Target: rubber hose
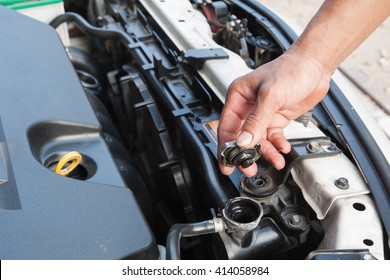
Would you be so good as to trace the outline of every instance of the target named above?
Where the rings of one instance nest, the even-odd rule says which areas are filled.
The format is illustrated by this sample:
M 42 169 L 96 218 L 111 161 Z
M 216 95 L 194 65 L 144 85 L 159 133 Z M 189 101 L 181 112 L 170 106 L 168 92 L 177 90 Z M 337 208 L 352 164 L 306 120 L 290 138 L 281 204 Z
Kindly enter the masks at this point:
M 113 30 L 108 30 L 96 27 L 93 26 L 89 23 L 81 16 L 75 13 L 71 12 L 67 12 L 54 18 L 49 24 L 54 28 L 56 28 L 63 23 L 69 22 L 73 22 L 80 30 L 86 34 L 103 39 L 118 39 L 126 45 L 133 41 L 128 34 L 124 32 Z
M 197 223 L 183 224 L 177 224 L 173 225 L 169 231 L 166 244 L 166 256 L 168 260 L 180 260 L 180 243 L 181 237 L 188 237 L 201 235 L 210 234 L 215 232 L 215 226 L 213 220 L 205 221 Z
M 223 208 L 229 200 L 229 198 L 223 190 L 219 181 L 217 171 L 210 154 L 206 149 L 204 145 L 193 130 L 192 126 L 186 118 L 182 117 L 178 119 L 179 127 L 181 128 L 184 135 L 189 143 L 194 149 L 195 154 L 197 155 L 200 160 L 200 167 L 204 176 L 208 190 L 218 207 Z

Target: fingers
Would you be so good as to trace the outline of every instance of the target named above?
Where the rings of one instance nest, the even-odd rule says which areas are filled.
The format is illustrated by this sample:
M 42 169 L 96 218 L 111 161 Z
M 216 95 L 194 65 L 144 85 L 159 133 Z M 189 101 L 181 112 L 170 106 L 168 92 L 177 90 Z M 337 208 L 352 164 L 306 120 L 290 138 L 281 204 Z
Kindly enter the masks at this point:
M 272 133 L 270 141 L 263 139 L 260 144 L 261 144 L 262 155 L 263 159 L 264 159 L 277 169 L 280 170 L 285 167 L 285 160 L 283 156 L 282 156 L 280 152 L 289 153 L 291 149 L 291 145 L 285 138 L 281 129 L 274 129 L 277 131 Z M 245 169 L 240 167 L 238 168 L 243 172 L 245 176 L 250 177 L 256 175 L 257 171 L 257 164 L 253 164 L 249 167 Z
M 233 173 L 234 169 L 234 167 L 226 166 L 221 162 L 221 160 L 218 161 L 218 162 L 221 173 L 225 175 L 229 175 Z
M 291 144 L 288 142 L 283 133 L 283 130 L 279 128 L 274 128 L 272 129 L 268 129 L 268 135 L 267 140 L 263 139 L 260 141 L 262 154 L 263 158 L 277 169 L 279 170 L 283 169 L 285 165 L 285 161 L 283 157 L 280 152 L 286 154 L 291 151 Z M 257 166 L 258 165 L 254 164 L 249 167 L 244 169 L 243 168 L 239 168 L 247 177 L 254 176 L 257 171 Z
M 252 147 L 259 143 L 261 139 L 266 137 L 266 131 L 270 124 L 271 120 L 274 116 L 278 109 L 276 104 L 273 101 L 273 99 L 268 98 L 264 92 L 259 92 L 258 101 L 249 114 L 246 119 L 242 126 L 241 131 L 237 138 L 237 145 L 243 148 L 247 148 Z
M 289 122 L 281 115 L 277 115 L 275 119 L 276 104 L 270 104 L 269 100 L 274 99 L 264 98 L 265 94 L 257 98 L 258 90 L 249 89 L 242 85 L 238 82 L 234 82 L 229 89 L 228 94 L 219 125 L 218 130 L 218 145 L 220 146 L 229 141 L 237 140 L 237 145 L 243 148 L 251 148 L 260 143 L 262 138 L 268 137 L 270 141 L 262 148 L 264 158 L 278 169 L 284 168 L 284 160 L 278 151 L 288 153 L 290 149 L 290 145 L 284 137 L 281 129 L 276 129 L 267 131 L 272 119 L 280 126 L 284 126 Z M 257 166 L 254 164 L 247 168 L 238 168 L 247 176 L 254 176 L 257 172 Z M 234 171 L 234 167 L 226 167 L 219 158 L 219 167 L 222 173 L 226 175 L 230 175 Z M 258 106 L 260 102 L 263 106 Z M 256 98 L 252 98 L 254 94 Z M 247 92 L 250 91 L 252 95 Z
M 281 150 L 284 153 L 288 153 L 291 149 L 289 142 L 285 139 L 283 135 L 278 135 L 278 132 L 273 135 L 275 143 L 271 143 L 270 141 L 264 140 L 261 141 L 262 151 L 262 157 L 274 167 L 279 170 L 283 169 L 285 165 L 284 157 L 280 153 Z M 239 167 L 240 170 L 245 176 L 250 177 L 255 176 L 258 170 L 255 163 L 250 166 L 246 168 Z M 226 175 L 230 175 L 234 171 L 234 167 L 230 167 L 224 166 L 221 162 L 220 167 L 222 173 Z
M 285 154 L 289 153 L 291 149 L 291 145 L 290 144 L 285 137 L 282 129 L 280 128 L 271 128 L 269 129 L 268 130 L 268 134 L 267 138 L 270 143 L 275 147 L 275 149 Z
M 243 124 L 249 113 L 252 109 L 254 105 L 254 102 L 248 98 L 248 92 L 252 92 L 248 88 L 246 83 L 242 84 L 239 79 L 232 83 L 232 84 L 229 88 L 225 104 L 221 116 L 220 122 L 218 126 L 218 146 L 221 146 L 227 142 L 231 141 L 236 140 L 238 134 Z M 228 167 L 224 165 L 219 157 L 219 167 L 222 173 L 226 175 L 230 175 L 233 171 L 235 167 Z
M 229 88 L 227 95 L 226 101 L 221 115 L 220 122 L 218 126 L 218 141 L 220 146 L 229 141 L 235 140 L 244 122 L 248 116 L 249 112 L 251 112 L 256 102 L 252 100 L 248 97 L 248 92 L 251 92 L 251 90 L 247 88 L 248 87 L 237 79 Z
M 269 128 L 267 131 L 267 140 L 263 139 L 260 141 L 261 145 L 262 155 L 263 158 L 277 169 L 280 170 L 284 168 L 285 164 L 284 157 L 279 153 L 281 152 L 285 154 L 289 153 L 291 150 L 291 146 L 285 137 L 282 128 Z M 256 163 L 247 168 L 238 168 L 248 177 L 253 176 L 257 173 L 257 168 Z M 230 175 L 234 171 L 234 167 L 225 166 L 219 161 L 219 166 L 222 173 L 226 175 Z
M 238 167 L 241 172 L 247 177 L 250 177 L 255 176 L 258 170 L 257 165 L 255 163 L 250 166 L 246 168 Z
M 220 145 L 236 139 L 239 148 L 253 148 L 257 143 L 262 143 L 263 158 L 269 162 L 277 169 L 282 169 L 285 164 L 284 157 L 279 153 L 290 153 L 291 146 L 284 136 L 282 129 L 287 126 L 290 120 L 294 119 L 315 106 L 326 94 L 329 88 L 329 80 L 328 73 L 323 73 L 316 63 L 301 56 L 288 51 L 274 60 L 261 66 L 250 73 L 236 80 L 229 88 L 227 98 L 221 118 L 220 127 L 218 131 Z M 255 164 L 249 168 L 241 169 L 247 177 L 255 173 Z M 220 164 L 223 174 L 230 174 L 234 169 L 230 167 L 225 167 Z
M 284 168 L 285 164 L 285 162 L 284 158 L 271 142 L 265 140 L 261 143 L 262 147 L 263 158 L 268 162 L 273 165 L 276 169 L 280 170 Z

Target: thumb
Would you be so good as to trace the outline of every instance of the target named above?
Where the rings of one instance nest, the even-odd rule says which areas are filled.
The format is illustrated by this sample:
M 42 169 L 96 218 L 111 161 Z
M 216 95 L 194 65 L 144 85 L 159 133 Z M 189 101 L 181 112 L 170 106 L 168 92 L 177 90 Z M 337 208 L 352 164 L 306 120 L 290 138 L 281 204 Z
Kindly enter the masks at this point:
M 265 102 L 261 104 L 257 103 L 257 104 L 252 111 L 248 116 L 244 123 L 238 136 L 236 142 L 239 147 L 244 148 L 248 148 L 252 147 L 260 142 L 261 138 L 266 136 L 266 132 L 269 125 L 272 117 L 274 113 L 271 106 L 267 106 Z

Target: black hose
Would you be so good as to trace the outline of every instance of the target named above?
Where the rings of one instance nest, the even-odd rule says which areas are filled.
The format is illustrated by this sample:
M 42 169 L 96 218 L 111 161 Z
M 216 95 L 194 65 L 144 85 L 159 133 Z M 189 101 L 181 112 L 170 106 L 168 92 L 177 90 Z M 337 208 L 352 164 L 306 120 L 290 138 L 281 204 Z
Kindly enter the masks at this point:
M 89 23 L 81 16 L 75 13 L 68 12 L 54 18 L 49 24 L 54 28 L 56 28 L 63 23 L 73 22 L 79 29 L 87 35 L 89 35 L 103 39 L 118 39 L 126 45 L 133 41 L 130 36 L 126 33 L 121 31 L 102 29 L 102 28 L 95 27 Z
M 180 243 L 181 237 L 188 237 L 201 235 L 210 234 L 215 232 L 215 223 L 211 220 L 209 221 L 205 221 L 197 223 L 183 224 L 177 224 L 173 225 L 169 231 L 166 244 L 166 256 L 168 260 L 180 260 Z
M 84 34 L 101 39 L 115 39 L 119 40 L 130 53 L 135 57 L 136 61 L 139 65 L 143 65 L 151 62 L 147 59 L 143 59 L 144 57 L 140 52 L 139 48 L 133 48 L 133 45 L 136 43 L 134 39 L 130 37 L 127 33 L 122 31 L 105 29 L 96 27 L 92 25 L 81 16 L 75 13 L 68 12 L 54 18 L 49 24 L 54 28 L 57 28 L 60 24 L 66 23 L 73 22 Z
M 223 208 L 229 200 L 229 198 L 223 190 L 219 181 L 217 171 L 210 154 L 205 148 L 204 144 L 200 140 L 194 131 L 191 125 L 187 119 L 183 117 L 178 119 L 178 124 L 186 139 L 190 145 L 194 149 L 194 153 L 200 158 L 200 167 L 204 175 L 204 179 L 209 193 L 218 207 Z

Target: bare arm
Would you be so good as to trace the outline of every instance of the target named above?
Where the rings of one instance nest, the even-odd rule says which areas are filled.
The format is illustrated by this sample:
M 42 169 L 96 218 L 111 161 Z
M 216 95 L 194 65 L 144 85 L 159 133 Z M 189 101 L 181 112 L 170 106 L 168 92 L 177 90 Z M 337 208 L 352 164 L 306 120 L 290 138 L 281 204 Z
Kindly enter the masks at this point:
M 329 88 L 330 77 L 342 61 L 374 31 L 390 14 L 390 0 L 326 0 L 322 6 L 310 22 L 303 33 L 287 52 L 278 58 L 235 80 L 229 88 L 218 131 L 219 145 L 237 138 L 237 144 L 242 147 L 251 147 L 260 142 L 262 146 L 263 157 L 278 169 L 284 168 L 285 163 L 280 152 L 287 153 L 292 149 L 283 134 L 283 128 L 291 121 L 315 106 L 326 94 Z M 256 165 L 241 170 L 248 176 L 256 174 Z M 221 171 L 225 174 L 230 174 L 234 168 L 224 166 L 220 163 Z
M 293 45 L 293 49 L 313 57 L 323 64 L 326 70 L 333 73 L 343 60 L 367 38 L 390 14 L 390 1 L 386 0 L 326 0 L 317 13 L 310 22 L 301 36 Z

